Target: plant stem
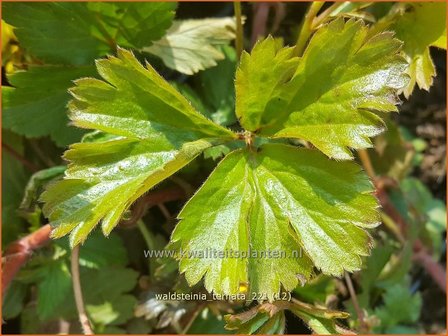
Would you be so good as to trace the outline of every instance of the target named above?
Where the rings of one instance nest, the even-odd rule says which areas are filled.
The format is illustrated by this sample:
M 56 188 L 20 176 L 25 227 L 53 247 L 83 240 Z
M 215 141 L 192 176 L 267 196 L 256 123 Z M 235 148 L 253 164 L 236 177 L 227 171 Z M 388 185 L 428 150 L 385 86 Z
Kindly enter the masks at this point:
M 369 177 L 373 180 L 377 179 L 376 178 L 376 174 L 372 164 L 369 156 L 366 150 L 364 149 L 359 149 L 358 152 L 359 157 L 364 168 Z
M 2 291 L 4 295 L 9 285 L 24 263 L 25 264 L 31 256 L 35 250 L 47 244 L 50 240 L 51 225 L 47 224 L 30 234 L 11 243 L 3 254 L 2 261 Z
M 32 148 L 35 152 L 41 161 L 42 162 L 48 167 L 51 167 L 56 166 L 56 163 L 51 160 L 48 156 L 49 155 L 44 154 L 42 150 L 40 148 L 36 141 L 32 140 L 28 142 Z
M 71 264 L 72 280 L 73 286 L 76 305 L 78 312 L 79 319 L 84 335 L 92 335 L 94 334 L 91 327 L 90 323 L 85 310 L 80 280 L 79 267 L 79 249 L 80 249 L 79 245 L 72 249 L 71 260 Z
M 145 224 L 142 220 L 137 221 L 137 226 L 141 233 L 145 241 L 146 245 L 149 250 L 155 250 L 155 245 L 154 238 L 152 234 L 148 229 Z M 151 256 L 148 263 L 149 265 L 149 275 L 152 280 L 153 278 L 155 273 L 156 263 L 155 265 L 155 261 Z
M 317 16 L 313 22 L 313 26 L 312 28 L 314 29 L 324 22 L 327 17 L 339 7 L 344 4 L 343 0 L 342 2 L 336 2 L 334 3 Z
M 40 168 L 35 165 L 24 157 L 13 148 L 7 144 L 3 143 L 2 144 L 2 148 L 17 160 L 23 164 L 28 170 L 34 173 L 40 170 Z
M 367 331 L 368 331 L 368 327 L 364 319 L 364 314 L 358 302 L 355 290 L 354 289 L 353 284 L 350 277 L 346 271 L 345 273 L 345 279 L 351 298 L 353 305 L 360 323 L 360 328 L 363 333 Z
M 241 8 L 241 4 L 239 1 L 235 1 L 234 4 L 234 11 L 236 23 L 236 39 L 235 43 L 238 60 L 240 59 L 242 51 L 243 51 L 243 34 L 242 19 Z
M 380 211 L 380 215 L 383 223 L 397 238 L 403 245 L 405 243 L 405 239 L 402 234 L 400 228 L 396 222 L 389 216 L 384 212 Z
M 312 33 L 313 29 L 313 22 L 317 14 L 325 2 L 321 1 L 315 1 L 311 3 L 311 4 L 304 18 L 297 41 L 296 46 L 293 53 L 296 56 L 301 56 L 305 48 L 307 42 Z

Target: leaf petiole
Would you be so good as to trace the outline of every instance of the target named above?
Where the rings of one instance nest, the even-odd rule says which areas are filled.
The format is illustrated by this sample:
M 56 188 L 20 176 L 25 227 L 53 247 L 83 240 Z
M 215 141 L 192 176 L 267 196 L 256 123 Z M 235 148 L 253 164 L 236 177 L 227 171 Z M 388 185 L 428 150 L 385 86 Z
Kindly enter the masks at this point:
M 314 1 L 310 6 L 304 18 L 297 41 L 296 46 L 293 52 L 294 56 L 301 56 L 305 48 L 307 42 L 312 33 L 313 29 L 313 22 L 317 14 L 325 2 L 321 1 Z

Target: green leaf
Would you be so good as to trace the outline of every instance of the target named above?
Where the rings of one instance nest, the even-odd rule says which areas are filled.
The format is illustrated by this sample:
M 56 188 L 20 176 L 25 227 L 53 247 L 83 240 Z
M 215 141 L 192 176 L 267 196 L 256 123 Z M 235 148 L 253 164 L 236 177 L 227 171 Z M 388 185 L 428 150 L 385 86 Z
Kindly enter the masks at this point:
M 377 135 L 382 132 L 384 128 L 380 118 L 371 111 L 397 111 L 396 105 L 399 101 L 395 93 L 407 83 L 405 72 L 407 66 L 405 61 L 398 55 L 402 43 L 392 37 L 388 31 L 368 39 L 368 29 L 361 21 L 337 19 L 317 31 L 300 59 L 292 57 L 292 50 L 288 48 L 280 49 L 277 43 L 270 38 L 257 44 L 252 55 L 243 55 L 236 79 L 236 112 L 244 128 L 264 136 L 272 137 L 299 138 L 310 142 L 328 156 L 338 159 L 351 159 L 352 155 L 348 147 L 357 149 L 371 147 L 370 137 Z
M 320 275 L 301 287 L 299 286 L 294 289 L 294 293 L 303 301 L 311 303 L 325 303 L 327 297 L 335 292 L 335 282 L 333 278 L 325 275 Z
M 361 307 L 366 309 L 370 307 L 370 298 L 371 292 L 376 286 L 382 272 L 392 256 L 393 250 L 392 245 L 387 244 L 377 246 L 372 250 L 372 254 L 366 261 L 365 266 L 362 272 L 360 272 L 360 287 L 362 288 L 362 292 L 358 296 L 358 300 Z
M 94 305 L 86 305 L 86 310 L 88 311 L 89 315 L 94 322 L 99 324 L 112 325 L 117 325 L 125 323 L 128 320 L 133 317 L 133 311 L 135 306 L 137 302 L 136 298 L 130 295 L 122 295 L 110 301 L 107 301 L 102 304 Z
M 219 50 L 219 46 L 225 45 L 235 38 L 235 20 L 232 16 L 225 18 L 196 19 L 192 20 L 175 21 L 164 37 L 158 41 L 153 42 L 152 46 L 146 47 L 141 50 L 155 55 L 161 58 L 166 66 L 185 74 L 190 75 L 211 67 L 216 66 L 218 60 L 224 59 L 223 53 Z
M 11 319 L 21 314 L 23 310 L 24 302 L 27 292 L 28 286 L 18 281 L 12 281 L 12 282 L 5 294 L 3 299 L 2 306 L 2 318 L 5 320 Z
M 87 311 L 90 317 L 93 319 L 94 323 L 108 325 L 116 325 L 121 324 L 132 318 L 134 309 L 137 304 L 136 298 L 128 294 L 126 294 L 134 288 L 137 282 L 138 273 L 130 269 L 119 267 L 102 267 L 101 270 L 89 269 L 83 269 L 81 272 L 81 281 L 83 288 L 83 294 L 85 298 Z
M 186 279 L 192 285 L 204 277 L 206 290 L 227 294 L 238 293 L 240 283 L 249 283 L 250 291 L 263 294 L 270 300 L 280 291 L 281 286 L 286 290 L 295 289 L 299 278 L 302 282 L 310 277 L 313 264 L 327 274 L 342 275 L 344 270 L 351 271 L 358 270 L 361 265 L 361 256 L 369 255 L 371 239 L 365 229 L 378 225 L 377 202 L 372 195 L 372 185 L 359 166 L 353 163 L 332 161 L 316 151 L 277 144 L 267 144 L 257 153 L 245 150 L 235 151 L 225 157 L 204 184 L 178 215 L 180 221 L 172 234 L 172 242 L 183 251 L 179 255 L 181 272 L 185 272 Z M 201 258 L 198 252 L 216 251 L 216 255 Z M 223 258 L 218 255 L 230 250 L 234 257 Z M 278 251 L 277 257 L 266 257 L 268 252 Z
M 43 320 L 53 317 L 56 310 L 66 299 L 67 295 L 71 294 L 72 286 L 71 276 L 67 266 L 64 260 L 56 260 L 45 265 L 44 275 L 38 285 L 38 295 L 37 312 L 40 318 Z
M 236 73 L 236 81 L 235 85 L 236 93 L 236 114 L 242 126 L 247 130 L 257 132 L 263 127 L 271 122 L 267 117 L 272 111 L 280 106 L 278 102 L 280 99 L 279 95 L 284 86 L 285 82 L 291 79 L 299 63 L 299 57 L 293 57 L 293 48 L 283 48 L 279 41 L 270 36 L 264 40 L 260 41 L 255 45 L 250 54 L 246 52 L 242 52 L 240 63 Z
M 368 153 L 375 171 L 379 175 L 387 175 L 399 181 L 407 175 L 412 167 L 412 161 L 415 156 L 415 152 L 409 149 L 409 144 L 405 141 L 397 124 L 387 117 L 384 119 L 387 131 L 374 139 L 374 148 L 370 149 Z
M 51 236 L 60 237 L 72 231 L 70 242 L 73 247 L 84 240 L 100 220 L 104 234 L 108 235 L 118 223 L 123 213 L 138 198 L 157 184 L 187 164 L 213 143 L 230 140 L 235 137 L 234 133 L 215 124 L 193 109 L 190 103 L 148 65 L 145 69 L 130 52 L 119 48 L 118 56 L 97 61 L 98 71 L 105 81 L 89 78 L 79 79 L 71 92 L 75 98 L 69 105 L 71 119 L 74 125 L 84 128 L 95 129 L 118 136 L 110 140 L 88 143 L 79 143 L 71 146 L 70 150 L 65 153 L 65 158 L 71 162 L 66 172 L 65 179 L 51 186 L 41 197 L 46 203 L 43 209 L 54 228 Z
M 291 301 L 277 301 L 271 304 L 267 303 L 257 306 L 245 312 L 234 315 L 226 315 L 225 319 L 227 323 L 226 328 L 230 330 L 237 330 L 237 334 L 284 334 L 285 322 L 284 310 L 289 310 L 304 321 L 311 329 L 314 333 L 321 334 L 330 334 L 351 333 L 350 331 L 342 328 L 336 324 L 335 319 L 346 318 L 350 315 L 344 312 L 328 310 L 304 303 L 294 299 Z
M 387 289 L 385 294 L 383 295 L 384 305 L 376 309 L 375 310 L 375 315 L 381 320 L 381 325 L 377 328 L 376 332 L 382 333 L 387 332 L 389 328 L 394 327 L 400 323 L 409 323 L 416 322 L 420 315 L 420 311 L 422 307 L 422 299 L 419 293 L 411 294 L 410 289 L 403 284 L 397 284 Z
M 28 175 L 25 171 L 21 162 L 5 150 L 2 150 L 1 156 L 2 158 L 2 179 L 7 182 L 2 184 L 2 244 L 5 246 L 19 237 L 25 230 L 25 223 L 23 219 L 19 217 L 18 211 L 28 177 Z M 2 130 L 2 143 L 8 145 L 21 155 L 24 153 L 23 138 L 14 133 L 6 130 Z
M 61 66 L 30 66 L 27 71 L 15 72 L 7 78 L 13 87 L 2 87 L 3 111 L 3 127 L 30 138 L 45 136 L 49 135 L 57 145 L 63 147 L 80 139 L 83 132 L 77 128 L 69 126 L 66 106 L 70 97 L 67 89 L 73 85 L 73 80 L 81 77 L 94 75 L 94 66 L 69 67 Z
M 323 308 L 319 308 L 296 300 L 289 308 L 293 313 L 304 321 L 314 333 L 321 335 L 324 334 L 351 334 L 352 332 L 339 326 L 336 322 L 336 319 L 344 319 L 350 316 L 345 312 L 328 310 Z
M 36 228 L 41 227 L 41 209 L 38 200 L 45 186 L 52 181 L 58 178 L 61 178 L 66 168 L 65 166 L 55 166 L 50 168 L 41 170 L 31 176 L 25 188 L 25 193 L 19 207 L 20 215 L 24 218 Z
M 84 267 L 91 268 L 100 269 L 107 266 L 126 266 L 128 263 L 128 258 L 126 249 L 121 238 L 112 232 L 106 239 L 99 230 L 95 230 L 80 250 L 79 260 L 79 264 Z M 68 239 L 61 239 L 56 242 L 57 244 L 66 250 L 68 255 L 70 253 L 69 243 Z
M 188 329 L 187 334 L 232 334 L 229 330 L 225 329 L 225 324 L 224 320 L 221 315 L 217 316 L 211 312 L 208 308 L 205 308 L 197 317 L 194 321 L 190 328 Z
M 443 245 L 443 232 L 446 231 L 446 203 L 433 197 L 430 191 L 422 182 L 415 178 L 409 177 L 402 181 L 400 188 L 402 191 L 408 205 L 408 211 L 411 216 L 415 216 L 419 222 L 423 224 L 430 240 L 429 244 L 433 249 L 434 258 L 437 258 L 442 251 Z
M 212 120 L 221 125 L 230 125 L 236 123 L 236 117 L 234 112 L 235 108 L 235 97 L 234 80 L 236 68 L 236 53 L 235 49 L 229 46 L 224 46 L 221 49 L 225 57 L 226 58 L 218 62 L 216 66 L 201 72 L 199 75 L 201 92 L 207 105 L 210 106 L 210 116 Z
M 406 97 L 409 97 L 412 93 L 416 84 L 422 89 L 429 90 L 433 82 L 433 78 L 436 74 L 434 65 L 430 55 L 429 46 L 435 46 L 441 48 L 446 49 L 446 2 L 423 2 L 421 3 L 411 3 L 407 4 L 408 7 L 404 14 L 396 19 L 391 27 L 396 33 L 397 38 L 404 41 L 403 53 L 410 64 L 407 71 L 411 79 L 403 91 Z
M 260 308 L 251 310 L 246 312 L 235 315 L 226 315 L 225 318 L 226 323 L 225 328 L 229 330 L 236 330 L 236 333 L 248 335 L 257 334 L 270 335 L 279 334 L 283 334 L 285 329 L 285 316 L 284 312 L 280 310 L 271 316 L 269 311 L 260 306 Z
M 168 2 L 128 3 L 95 2 L 75 3 L 9 3 L 2 6 L 4 19 L 16 28 L 14 32 L 25 49 L 38 58 L 53 64 L 63 64 L 84 65 L 91 64 L 95 58 L 115 51 L 117 45 L 132 48 L 139 48 L 150 45 L 151 41 L 160 39 L 172 22 L 176 3 Z

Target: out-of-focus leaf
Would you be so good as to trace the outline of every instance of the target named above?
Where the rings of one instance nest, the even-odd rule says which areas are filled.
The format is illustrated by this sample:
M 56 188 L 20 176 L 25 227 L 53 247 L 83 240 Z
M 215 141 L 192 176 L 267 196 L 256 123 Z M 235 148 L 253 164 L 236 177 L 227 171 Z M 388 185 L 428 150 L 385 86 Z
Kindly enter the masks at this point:
M 299 277 L 302 282 L 309 279 L 313 264 L 327 274 L 340 275 L 345 270 L 354 271 L 361 267 L 361 257 L 369 254 L 371 238 L 364 229 L 378 225 L 377 203 L 371 192 L 371 184 L 358 165 L 348 162 L 334 162 L 317 151 L 297 148 L 280 144 L 265 144 L 256 153 L 246 150 L 238 150 L 226 156 L 204 184 L 178 215 L 180 221 L 172 234 L 172 243 L 184 252 L 179 256 L 181 269 L 190 285 L 197 283 L 203 276 L 206 289 L 217 293 L 238 294 L 241 283 L 249 283 L 249 292 L 262 293 L 270 301 L 280 290 L 281 286 L 288 291 L 297 286 Z M 247 257 L 220 258 L 218 254 L 205 259 L 193 254 L 189 256 L 190 252 L 198 253 L 212 250 L 222 253 L 231 252 Z M 263 258 L 262 253 L 268 251 L 282 253 L 279 258 Z
M 28 304 L 23 310 L 21 313 L 20 320 L 20 331 L 24 334 L 37 334 L 43 332 L 40 330 L 41 325 L 36 309 L 36 305 L 30 304 Z
M 389 333 L 393 328 L 402 323 L 412 323 L 417 321 L 420 315 L 420 311 L 422 307 L 422 301 L 420 293 L 412 294 L 407 286 L 403 284 L 398 284 L 386 289 L 386 292 L 383 296 L 384 304 L 378 308 L 376 308 L 374 313 L 380 319 L 380 326 L 375 328 L 377 333 Z
M 236 135 L 231 131 L 212 122 L 196 111 L 186 99 L 170 85 L 150 66 L 143 67 L 130 52 L 120 49 L 117 57 L 97 61 L 97 69 L 105 81 L 89 78 L 79 79 L 71 90 L 75 99 L 70 102 L 70 117 L 75 125 L 84 128 L 95 129 L 118 136 L 108 141 L 74 144 L 65 154 L 65 158 L 71 162 L 66 172 L 64 180 L 54 183 L 41 197 L 46 203 L 42 211 L 49 217 L 54 228 L 52 237 L 61 237 L 71 232 L 70 241 L 73 247 L 84 240 L 101 219 L 104 234 L 108 235 L 118 223 L 123 213 L 133 202 L 150 189 L 186 165 L 204 150 L 215 142 L 219 143 L 234 139 Z
M 82 268 L 81 275 L 81 280 L 86 307 L 87 312 L 92 319 L 94 323 L 105 325 L 116 325 L 121 324 L 133 317 L 133 312 L 137 302 L 136 298 L 127 293 L 135 287 L 137 280 L 138 273 L 130 269 L 119 267 L 103 267 L 99 270 Z
M 206 307 L 198 316 L 193 323 L 189 329 L 188 328 L 187 334 L 231 334 L 232 332 L 224 328 L 225 322 L 221 315 L 218 317 L 211 313 L 211 311 Z
M 128 321 L 126 326 L 126 330 L 128 334 L 147 334 L 151 333 L 152 329 L 152 326 L 146 321 L 142 318 L 134 318 L 129 321 Z
M 64 260 L 60 259 L 49 263 L 45 267 L 44 275 L 38 284 L 38 289 L 37 312 L 40 319 L 45 320 L 54 317 L 58 307 L 63 304 L 67 297 L 72 291 L 72 286 L 71 275 Z
M 411 79 L 407 86 L 402 91 L 407 98 L 411 95 L 416 84 L 422 89 L 429 90 L 433 82 L 433 78 L 436 74 L 434 65 L 430 55 L 430 46 L 434 46 L 446 49 L 446 2 L 414 2 L 407 4 L 406 9 L 402 15 L 392 21 L 393 23 L 390 28 L 395 31 L 398 39 L 404 41 L 403 53 L 410 64 L 407 71 Z
M 113 266 L 123 266 L 127 265 L 128 261 L 127 253 L 122 240 L 117 234 L 112 233 L 106 238 L 99 230 L 95 230 L 91 235 L 89 240 L 85 242 L 80 250 L 79 259 L 80 266 L 97 269 L 101 270 L 102 267 Z M 69 255 L 70 252 L 69 242 L 68 239 L 62 239 L 57 241 L 57 244 L 66 250 Z
M 398 254 L 393 254 L 390 258 L 387 265 L 386 264 L 387 271 L 382 272 L 381 276 L 377 278 L 375 282 L 375 286 L 385 289 L 389 288 L 393 286 L 402 282 L 406 275 L 409 271 L 412 265 L 412 251 L 411 244 L 407 243 L 403 248 Z
M 8 79 L 13 87 L 2 87 L 2 96 L 3 112 L 2 117 L 3 127 L 30 138 L 49 135 L 56 144 L 62 147 L 79 140 L 83 132 L 79 129 L 68 125 L 67 110 L 66 106 L 70 96 L 67 90 L 73 85 L 72 81 L 81 77 L 94 76 L 94 66 L 67 67 L 63 66 L 49 66 L 32 66 L 26 71 L 16 72 L 10 75 Z
M 23 167 L 22 163 L 20 162 L 4 149 L 2 151 L 2 210 L 2 245 L 5 246 L 9 243 L 17 239 L 24 230 L 24 220 L 18 216 L 18 211 L 28 176 Z M 18 154 L 23 155 L 24 151 L 23 143 L 21 137 L 9 131 L 2 130 L 2 142 L 12 147 Z
M 329 18 L 340 16 L 352 18 L 359 18 L 369 22 L 375 21 L 375 17 L 370 13 L 368 11 L 364 11 L 364 8 L 371 6 L 373 2 L 360 2 L 344 1 L 343 3 L 330 13 Z
M 405 177 L 412 167 L 412 164 L 414 156 L 414 151 L 410 148 L 411 144 L 405 142 L 400 130 L 395 123 L 388 118 L 384 118 L 387 131 L 374 139 L 374 148 L 369 149 L 369 155 L 376 173 L 380 175 L 386 175 L 398 180 L 400 180 Z
M 28 286 L 18 281 L 13 281 L 4 295 L 3 299 L 2 308 L 2 318 L 5 320 L 11 319 L 19 315 L 23 311 L 25 297 L 27 293 Z
M 161 58 L 167 67 L 171 68 L 185 74 L 190 75 L 202 70 L 215 66 L 218 60 L 224 59 L 224 55 L 219 49 L 220 46 L 228 44 L 230 40 L 235 39 L 235 19 L 231 17 L 225 18 L 198 19 L 179 21 L 175 21 L 164 37 L 151 45 L 142 49 L 144 51 L 155 55 Z
M 327 296 L 335 292 L 335 286 L 334 279 L 331 277 L 323 275 L 320 275 L 304 285 L 296 287 L 293 292 L 295 293 L 300 300 L 306 302 L 314 304 L 315 303 L 325 303 Z
M 243 53 L 236 77 L 236 113 L 243 127 L 262 136 L 278 138 L 296 138 L 308 141 L 330 157 L 337 159 L 351 159 L 352 155 L 349 148 L 357 149 L 371 147 L 370 137 L 380 134 L 384 128 L 381 119 L 373 111 L 397 111 L 396 105 L 399 101 L 396 95 L 397 91 L 407 84 L 409 78 L 404 74 L 408 64 L 399 54 L 401 43 L 389 32 L 380 33 L 371 38 L 368 35 L 369 30 L 361 21 L 337 19 L 320 29 L 314 34 L 301 58 L 293 57 L 293 51 L 289 48 L 279 48 L 278 43 L 269 38 L 257 44 L 251 54 Z
M 137 302 L 136 298 L 130 295 L 122 295 L 108 301 L 103 302 L 105 303 L 92 305 L 87 303 L 86 305 L 86 309 L 89 314 L 90 318 L 96 323 L 106 325 L 119 325 L 124 323 L 133 316 L 133 311 L 135 306 Z
M 121 3 L 111 2 L 50 2 L 46 3 L 18 2 L 3 4 L 2 9 L 3 18 L 10 24 L 15 27 L 15 32 L 22 46 L 35 56 L 51 64 L 91 65 L 95 58 L 115 51 L 117 45 L 132 48 L 139 48 L 150 45 L 152 41 L 160 39 L 172 22 L 176 3 L 172 2 Z
M 218 62 L 216 66 L 199 73 L 200 87 L 205 102 L 210 108 L 210 116 L 212 120 L 221 125 L 227 126 L 236 122 L 235 107 L 235 95 L 234 82 L 236 67 L 236 53 L 233 47 L 227 46 L 223 46 L 221 49 L 225 58 Z
M 415 178 L 410 177 L 403 180 L 400 187 L 408 204 L 410 216 L 416 215 L 418 221 L 422 222 L 429 235 L 429 236 L 435 257 L 440 255 L 443 242 L 443 232 L 446 231 L 446 206 L 444 202 L 433 197 L 430 191 L 422 182 Z
M 42 170 L 32 175 L 29 180 L 25 188 L 25 193 L 19 208 L 20 214 L 23 217 L 34 227 L 41 227 L 40 217 L 41 219 L 41 209 L 37 202 L 44 187 L 48 183 L 57 178 L 62 176 L 66 168 L 65 166 L 55 166 L 50 168 Z
M 382 272 L 389 261 L 393 252 L 392 246 L 388 244 L 384 244 L 375 247 L 372 251 L 371 256 L 367 258 L 364 268 L 360 274 L 360 286 L 362 290 L 358 297 L 358 301 L 361 307 L 365 309 L 370 308 L 370 299 L 371 291 L 376 287 L 376 283 Z

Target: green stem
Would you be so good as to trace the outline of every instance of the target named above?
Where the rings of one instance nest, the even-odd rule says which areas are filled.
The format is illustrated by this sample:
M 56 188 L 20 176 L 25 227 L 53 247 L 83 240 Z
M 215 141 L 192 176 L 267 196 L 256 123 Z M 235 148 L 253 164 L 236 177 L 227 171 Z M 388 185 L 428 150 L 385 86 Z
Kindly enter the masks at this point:
M 314 1 L 310 6 L 304 18 L 300 31 L 294 51 L 294 56 L 301 56 L 305 48 L 307 42 L 312 33 L 313 29 L 313 22 L 317 14 L 325 2 L 321 1 Z
M 147 228 L 145 224 L 142 220 L 137 221 L 137 226 L 141 233 L 145 241 L 146 245 L 149 250 L 155 250 L 155 245 L 154 238 L 151 232 Z M 156 265 L 155 260 L 151 256 L 148 263 L 149 265 L 149 274 L 150 278 L 153 278 L 155 271 Z
M 239 1 L 235 1 L 234 4 L 234 11 L 236 23 L 236 39 L 235 43 L 238 60 L 240 59 L 242 51 L 243 51 L 243 34 L 242 19 L 241 8 L 241 4 Z
M 314 29 L 324 22 L 327 18 L 332 13 L 344 4 L 343 0 L 342 2 L 335 2 L 320 14 L 316 17 L 313 23 L 313 29 Z

